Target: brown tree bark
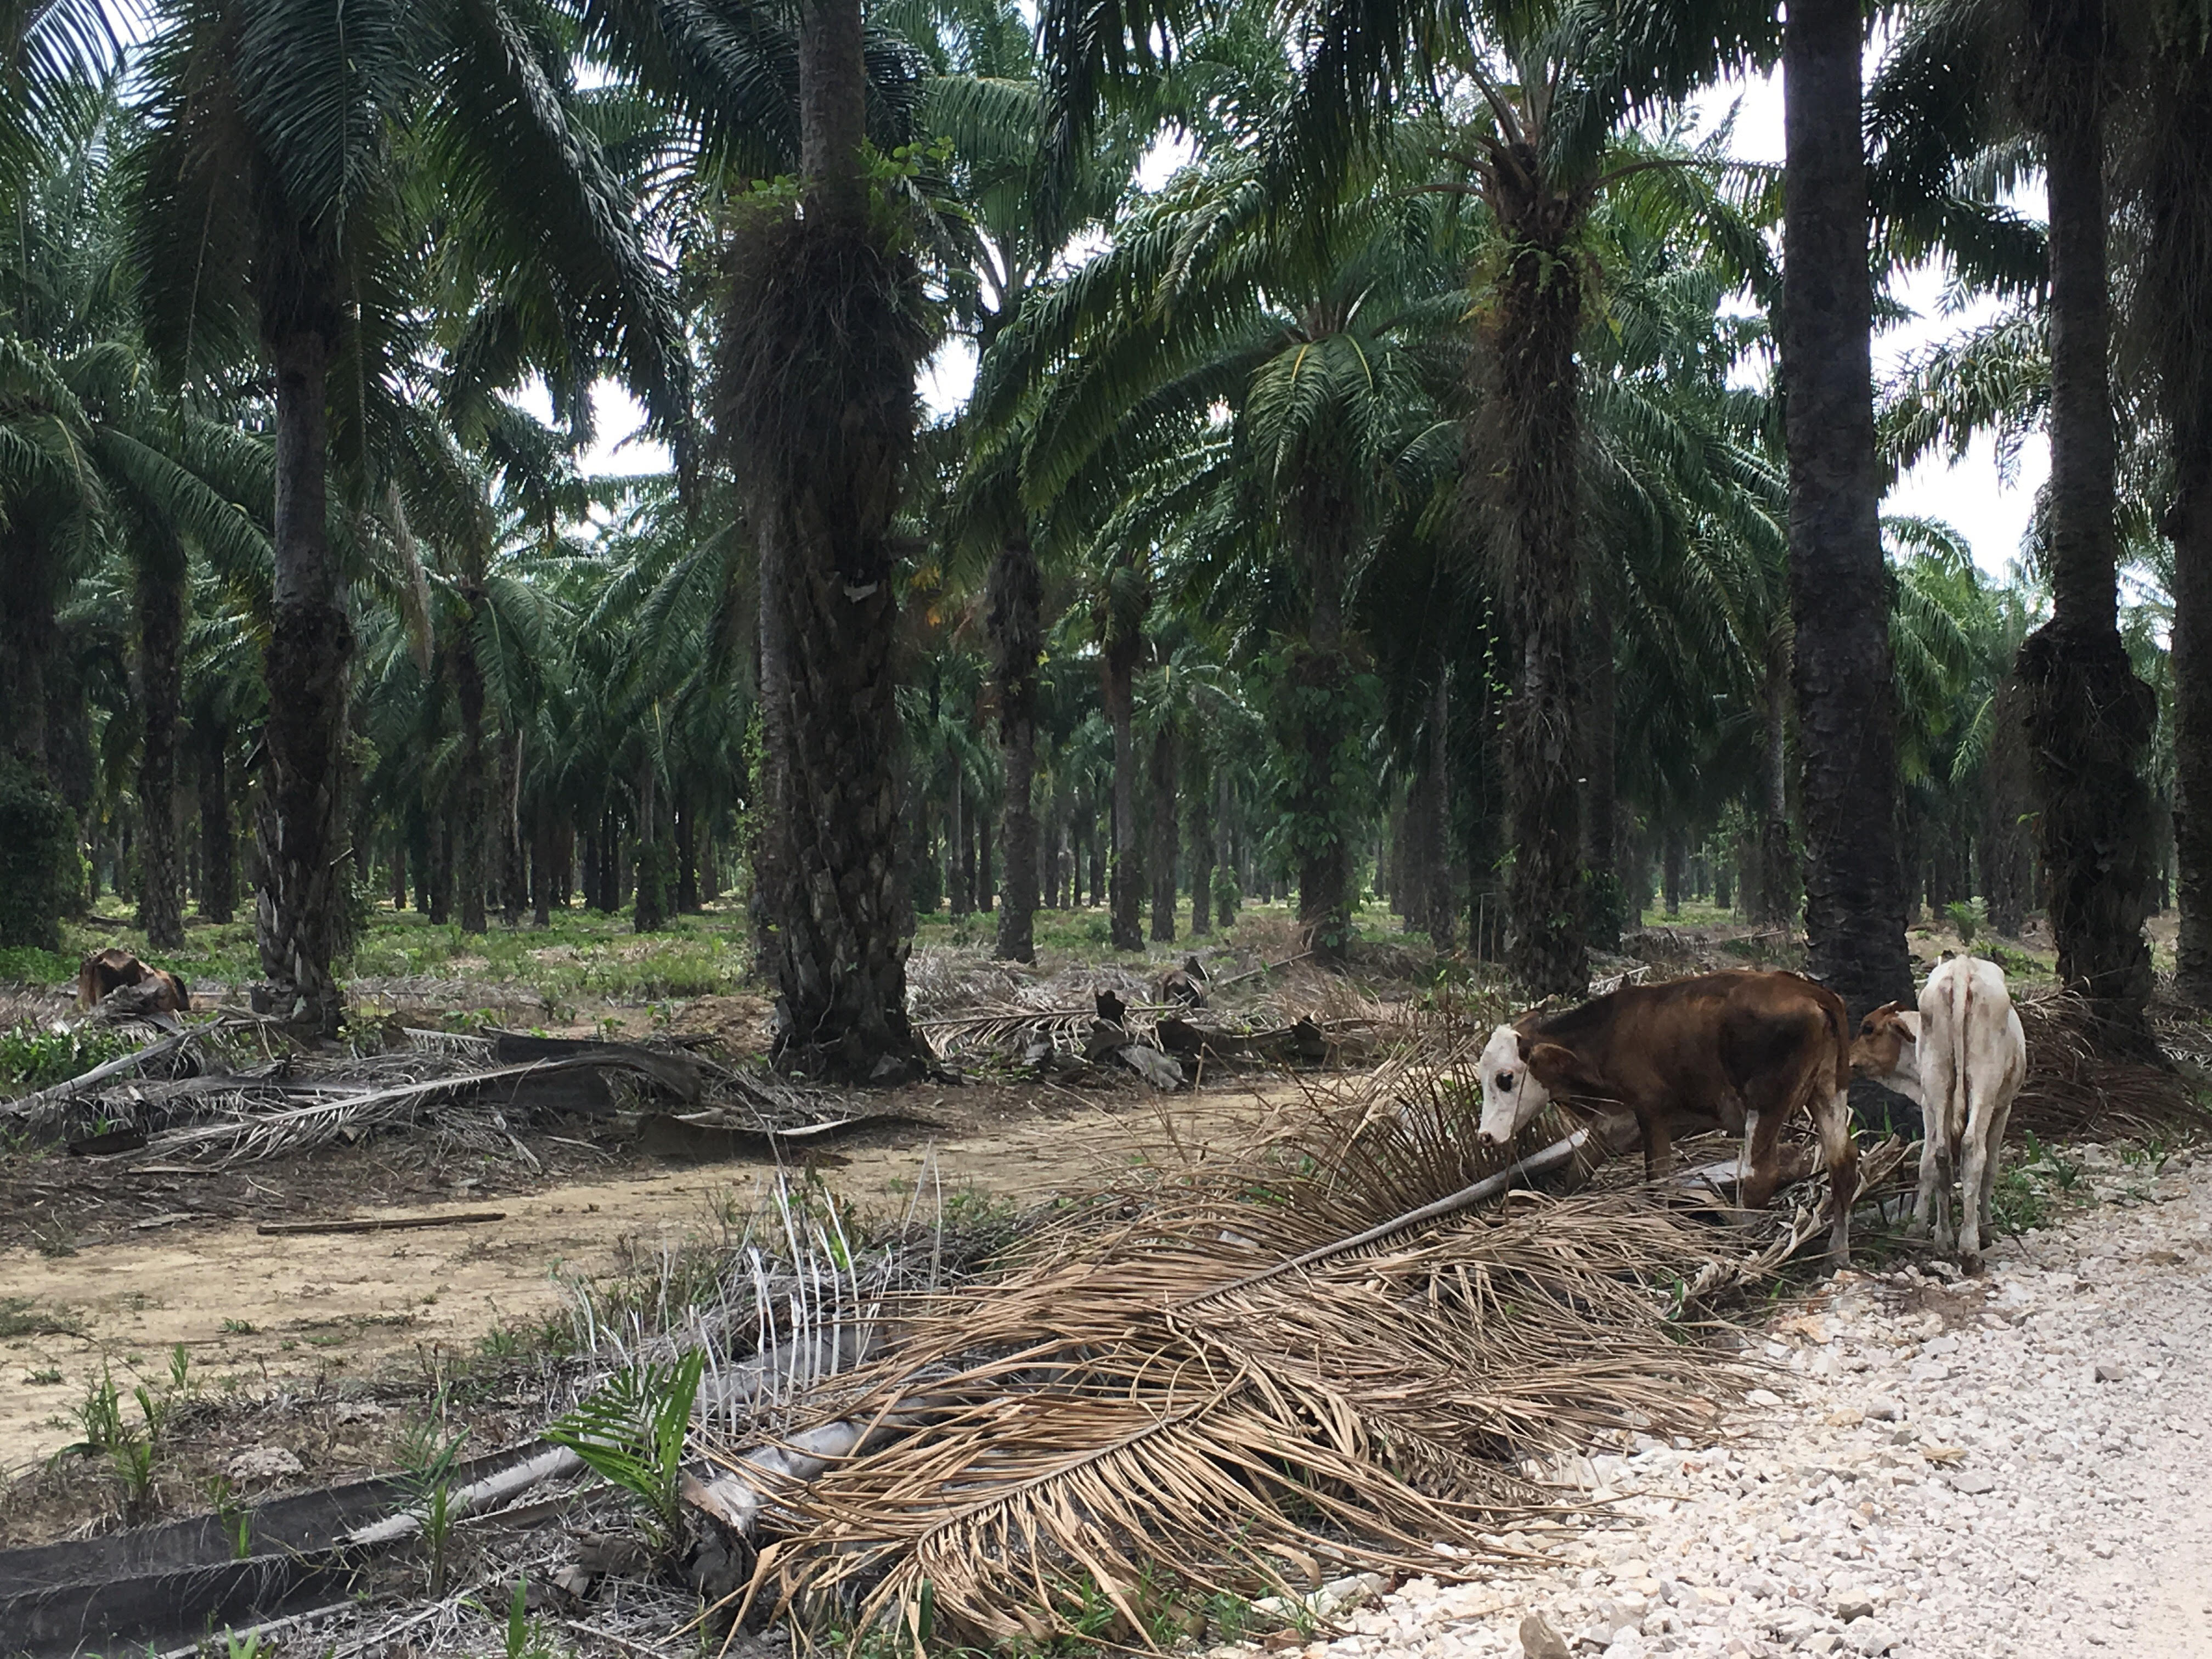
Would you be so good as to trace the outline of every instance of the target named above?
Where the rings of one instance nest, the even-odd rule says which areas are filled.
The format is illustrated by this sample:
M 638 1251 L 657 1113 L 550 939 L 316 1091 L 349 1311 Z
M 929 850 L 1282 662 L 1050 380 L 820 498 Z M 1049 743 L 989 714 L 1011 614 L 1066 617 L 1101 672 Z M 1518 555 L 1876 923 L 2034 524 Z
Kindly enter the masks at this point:
M 344 895 L 340 890 L 346 785 L 343 757 L 349 667 L 353 645 L 342 579 L 326 535 L 327 375 L 339 325 L 336 299 L 325 292 L 301 307 L 313 314 L 270 341 L 276 369 L 276 424 L 273 623 L 264 659 L 270 703 L 257 823 L 260 872 L 256 913 L 258 947 L 266 986 L 258 999 L 271 1011 L 321 1036 L 336 1036 L 344 1003 L 332 969 L 344 928 Z
M 1807 937 L 1810 972 L 1842 996 L 1854 1021 L 1871 1006 L 1913 994 L 1904 927 L 1904 889 L 1894 831 L 1897 774 L 1887 583 L 1880 540 L 1871 363 L 1870 226 L 1862 135 L 1861 56 L 1864 23 L 1860 0 L 1792 0 L 1784 33 L 1785 155 L 1781 374 L 1790 471 L 1788 527 L 1796 689 L 1802 761 Z

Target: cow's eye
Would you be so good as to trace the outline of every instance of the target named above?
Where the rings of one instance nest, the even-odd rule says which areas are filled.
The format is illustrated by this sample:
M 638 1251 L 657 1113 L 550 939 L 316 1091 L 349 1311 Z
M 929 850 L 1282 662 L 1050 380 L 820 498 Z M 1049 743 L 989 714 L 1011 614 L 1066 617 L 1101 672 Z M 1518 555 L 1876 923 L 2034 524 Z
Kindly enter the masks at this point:
M 1509 1071 L 1500 1073 L 1497 1079 L 1497 1085 L 1501 1091 L 1511 1091 L 1516 1085 L 1517 1080 L 1516 1073 Z

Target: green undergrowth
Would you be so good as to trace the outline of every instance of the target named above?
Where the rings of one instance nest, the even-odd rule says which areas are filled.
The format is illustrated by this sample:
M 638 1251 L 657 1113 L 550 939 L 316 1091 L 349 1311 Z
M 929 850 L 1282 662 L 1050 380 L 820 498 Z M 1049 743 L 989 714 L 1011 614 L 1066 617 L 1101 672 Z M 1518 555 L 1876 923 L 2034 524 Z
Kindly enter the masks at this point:
M 0 1097 L 24 1093 L 50 1087 L 80 1075 L 139 1046 L 139 1039 L 124 1033 L 92 1028 L 62 1032 L 28 1021 L 0 1031 Z

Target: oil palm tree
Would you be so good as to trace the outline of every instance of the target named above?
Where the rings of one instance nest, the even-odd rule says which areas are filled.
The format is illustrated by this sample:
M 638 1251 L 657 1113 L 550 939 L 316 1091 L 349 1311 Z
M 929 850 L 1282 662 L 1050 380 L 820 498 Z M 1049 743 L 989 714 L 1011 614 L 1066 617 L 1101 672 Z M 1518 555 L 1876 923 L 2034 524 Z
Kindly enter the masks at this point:
M 403 185 L 413 169 L 433 170 L 459 210 L 502 227 L 507 277 L 556 290 L 574 331 L 620 371 L 672 429 L 680 415 L 683 359 L 667 289 L 626 209 L 626 194 L 574 111 L 567 68 L 546 29 L 497 0 L 347 7 L 166 0 L 144 64 L 148 134 L 141 155 L 137 258 L 149 341 L 181 378 L 258 356 L 273 378 L 275 602 L 264 666 L 270 686 L 256 929 L 270 1005 L 319 1030 L 336 1030 L 343 1002 L 331 965 L 341 941 L 347 670 L 353 644 L 345 571 L 328 532 L 333 436 L 357 483 L 373 483 L 372 439 L 397 398 L 392 366 L 407 324 L 409 274 L 420 237 Z
M 2119 629 L 2117 434 L 2111 368 L 2113 309 L 2106 180 L 2109 123 L 2130 70 L 2124 17 L 2108 0 L 1947 0 L 1916 13 L 1883 75 L 1882 106 L 1923 131 L 1922 170 L 1994 182 L 2003 170 L 1990 161 L 2027 145 L 2043 167 L 2050 208 L 2041 304 L 2051 470 L 2038 527 L 2052 596 L 2052 614 L 2023 641 L 2015 671 L 2040 809 L 2038 827 L 2060 978 L 2088 998 L 2105 1039 L 2119 1052 L 2145 1052 L 2151 957 L 2142 931 L 2151 902 L 2154 817 L 2145 774 L 2157 714 L 2154 696 L 2135 673 Z

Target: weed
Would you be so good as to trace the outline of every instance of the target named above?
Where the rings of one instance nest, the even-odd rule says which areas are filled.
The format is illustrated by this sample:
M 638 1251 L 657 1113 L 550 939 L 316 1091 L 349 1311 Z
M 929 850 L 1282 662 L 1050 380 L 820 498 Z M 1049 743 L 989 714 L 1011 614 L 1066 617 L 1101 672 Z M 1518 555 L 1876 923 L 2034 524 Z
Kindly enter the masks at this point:
M 32 1229 L 33 1242 L 39 1254 L 52 1260 L 73 1256 L 77 1253 L 74 1236 L 58 1218 L 39 1224 Z
M 226 1318 L 221 1322 L 219 1328 L 222 1333 L 229 1334 L 249 1335 L 256 1334 L 257 1328 L 252 1322 L 241 1319 Z
M 260 1632 L 250 1631 L 242 1636 L 225 1632 L 225 1659 L 259 1659 L 264 1651 Z
M 1972 945 L 1983 918 L 1983 908 L 1975 900 L 1954 901 L 1945 907 L 1945 914 L 1951 922 L 1962 945 Z
M 49 1367 L 27 1373 L 23 1380 L 27 1386 L 51 1386 L 61 1383 L 64 1379 L 63 1372 L 58 1368 Z
M 0 1297 L 0 1339 L 45 1335 L 74 1335 L 82 1334 L 82 1322 L 71 1310 L 40 1308 L 27 1297 Z
M 2025 1164 L 2003 1169 L 1991 1190 L 1992 1220 L 1998 1230 L 2015 1236 L 2048 1225 L 2053 1207 L 2040 1182 Z
M 75 1030 L 58 1030 L 27 1022 L 0 1032 L 0 1091 L 29 1092 L 64 1082 L 137 1047 L 133 1039 L 117 1032 L 96 1028 Z
M 2081 1182 L 2083 1172 L 2081 1165 L 2055 1147 L 2047 1146 L 2031 1133 L 2024 1138 L 2028 1154 L 2027 1164 L 2044 1176 L 2062 1192 L 2070 1194 Z

